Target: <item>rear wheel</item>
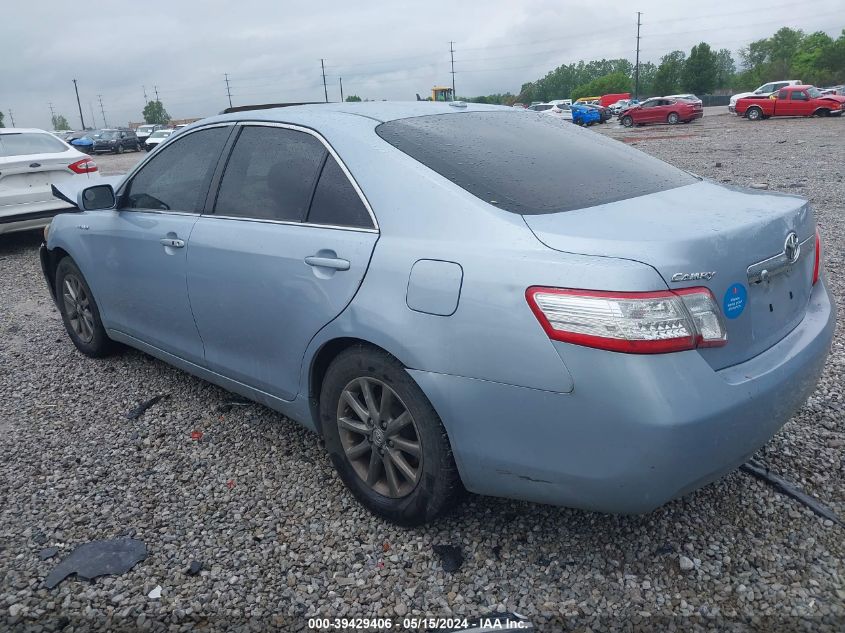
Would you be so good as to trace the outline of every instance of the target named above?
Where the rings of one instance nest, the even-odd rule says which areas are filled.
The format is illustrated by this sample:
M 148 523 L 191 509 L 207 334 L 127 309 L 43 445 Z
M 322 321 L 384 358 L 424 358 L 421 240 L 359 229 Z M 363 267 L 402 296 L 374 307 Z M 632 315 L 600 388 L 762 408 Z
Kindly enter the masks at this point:
M 119 346 L 108 337 L 101 321 L 99 310 L 90 289 L 81 272 L 69 256 L 59 262 L 55 276 L 57 302 L 65 328 L 75 346 L 84 354 L 91 357 L 104 357 L 114 352 Z
M 633 120 L 631 116 L 627 115 L 623 117 L 622 116 L 621 122 L 623 126 L 628 127 L 632 127 L 633 125 Z
M 425 395 L 398 361 L 385 352 L 364 346 L 355 346 L 343 352 L 332 362 L 324 378 L 319 401 L 320 415 L 326 446 L 340 478 L 360 502 L 372 512 L 400 525 L 417 525 L 435 518 L 453 505 L 461 488 L 449 441 L 442 423 Z
M 762 110 L 758 107 L 754 106 L 749 108 L 746 112 L 746 116 L 748 119 L 753 121 L 760 120 L 763 116 Z
M 679 117 L 677 113 L 673 112 L 667 116 L 667 123 L 673 125 L 678 123 L 679 119 Z
M 119 154 L 125 153 L 124 152 L 124 146 L 121 144 L 119 144 L 116 149 L 116 153 Z

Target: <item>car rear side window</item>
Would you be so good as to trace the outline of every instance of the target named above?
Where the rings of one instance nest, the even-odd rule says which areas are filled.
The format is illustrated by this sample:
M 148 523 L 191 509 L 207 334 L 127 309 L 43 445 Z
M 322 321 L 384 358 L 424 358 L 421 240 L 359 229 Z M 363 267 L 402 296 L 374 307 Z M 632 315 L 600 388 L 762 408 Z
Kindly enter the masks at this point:
M 325 148 L 319 140 L 309 133 L 285 128 L 262 126 L 244 126 L 229 159 L 221 183 L 214 211 L 219 215 L 271 220 L 300 222 L 305 219 L 316 180 L 326 153 Z
M 595 206 L 675 188 L 697 182 L 695 177 L 622 143 L 546 115 L 511 110 L 487 112 L 468 112 L 417 117 L 386 122 L 377 127 L 377 132 L 384 140 L 482 200 L 505 210 L 526 215 L 552 213 Z
M 230 132 L 230 127 L 215 127 L 191 133 L 157 150 L 153 157 L 133 176 L 124 194 L 124 208 L 137 209 L 171 210 L 198 214 L 202 211 L 212 176 L 222 149 Z
M 308 216 L 308 223 L 363 228 L 374 228 L 372 220 L 360 197 L 349 179 L 335 159 L 330 155 L 327 159 L 316 187 Z
M 8 133 L 0 134 L 0 156 L 6 157 L 10 156 L 25 155 L 48 153 L 62 153 L 69 149 L 64 143 L 51 134 L 22 132 L 18 133 Z

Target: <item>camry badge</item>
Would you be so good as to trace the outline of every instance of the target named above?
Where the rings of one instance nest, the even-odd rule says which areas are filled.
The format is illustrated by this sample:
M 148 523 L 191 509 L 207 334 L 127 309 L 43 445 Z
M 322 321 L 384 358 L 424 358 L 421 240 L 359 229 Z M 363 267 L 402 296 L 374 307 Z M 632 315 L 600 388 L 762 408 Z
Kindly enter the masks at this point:
M 707 271 L 701 272 L 685 273 L 679 272 L 672 275 L 671 280 L 673 282 L 678 282 L 698 280 L 711 280 L 716 275 L 716 271 Z
M 794 264 L 800 256 L 801 247 L 796 232 L 790 232 L 785 240 L 784 249 L 784 254 L 789 264 Z

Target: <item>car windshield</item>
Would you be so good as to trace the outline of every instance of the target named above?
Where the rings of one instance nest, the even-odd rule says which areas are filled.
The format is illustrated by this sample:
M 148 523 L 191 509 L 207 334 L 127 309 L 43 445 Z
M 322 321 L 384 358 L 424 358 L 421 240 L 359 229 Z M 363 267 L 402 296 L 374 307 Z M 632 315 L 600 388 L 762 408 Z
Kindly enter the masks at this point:
M 117 131 L 103 131 L 94 135 L 94 139 L 105 140 L 112 140 L 117 138 Z
M 164 138 L 169 136 L 172 132 L 171 130 L 159 130 L 150 135 L 151 140 L 152 139 L 157 138 Z
M 377 132 L 382 139 L 482 200 L 511 212 L 522 214 L 545 214 L 584 208 L 649 194 L 698 182 L 693 176 L 614 140 L 573 126 L 562 126 L 553 118 L 529 112 L 508 111 L 504 112 L 472 112 L 417 117 L 386 122 L 377 127 Z M 578 156 L 578 161 L 561 161 L 561 156 Z
M 155 125 L 145 125 L 143 126 L 139 126 L 137 129 L 138 132 L 150 132 L 154 129 Z
M 822 92 L 818 89 L 814 87 L 811 87 L 806 90 L 807 94 L 812 98 L 817 98 L 821 96 L 822 96 Z
M 0 156 L 5 157 L 12 156 L 51 153 L 59 153 L 68 151 L 68 147 L 53 135 L 45 133 L 14 132 L 0 134 Z

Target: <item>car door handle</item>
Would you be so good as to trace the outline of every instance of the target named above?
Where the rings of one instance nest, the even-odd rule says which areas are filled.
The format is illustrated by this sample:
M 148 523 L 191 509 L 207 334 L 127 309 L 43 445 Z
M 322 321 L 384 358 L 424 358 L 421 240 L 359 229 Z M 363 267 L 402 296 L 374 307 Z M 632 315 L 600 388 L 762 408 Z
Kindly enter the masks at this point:
M 183 248 L 185 245 L 185 241 L 180 239 L 170 238 L 163 238 L 159 240 L 161 244 L 167 247 L 178 248 Z
M 307 265 L 314 267 L 330 268 L 332 269 L 342 271 L 350 270 L 350 262 L 347 260 L 339 258 L 316 256 L 307 256 L 304 261 Z

